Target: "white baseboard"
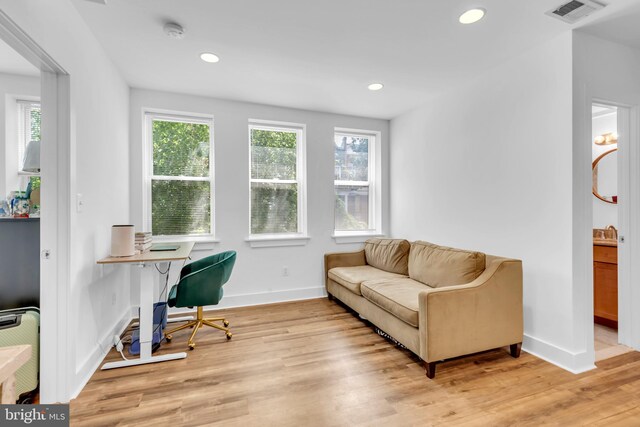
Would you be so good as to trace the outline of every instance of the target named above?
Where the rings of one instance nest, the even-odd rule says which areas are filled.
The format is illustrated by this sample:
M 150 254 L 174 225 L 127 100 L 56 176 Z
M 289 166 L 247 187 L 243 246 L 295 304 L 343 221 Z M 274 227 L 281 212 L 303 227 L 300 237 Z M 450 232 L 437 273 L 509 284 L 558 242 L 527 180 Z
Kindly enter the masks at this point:
M 113 338 L 115 334 L 119 336 L 125 331 L 131 320 L 131 310 L 127 309 L 113 327 L 97 342 L 93 352 L 82 362 L 76 372 L 76 378 L 80 379 L 75 386 L 69 400 L 76 398 L 80 393 L 95 372 L 100 366 L 108 353 L 113 346 Z
M 575 374 L 582 373 L 596 368 L 594 361 L 594 355 L 586 351 L 580 352 L 573 352 L 532 336 L 525 334 L 523 343 L 522 350 L 559 367 Z
M 217 309 L 239 307 L 266 304 L 294 301 L 326 297 L 326 291 L 325 287 L 310 287 L 312 288 L 291 289 L 289 290 L 239 295 L 225 295 L 218 305 L 209 307 L 211 309 Z
M 326 291 L 324 287 L 313 287 L 261 293 L 234 295 L 225 295 L 218 305 L 204 307 L 206 311 L 221 309 L 259 305 L 319 298 L 326 297 Z M 187 308 L 170 308 L 168 314 L 190 313 L 194 310 Z M 132 318 L 138 318 L 138 306 L 131 307 L 131 314 Z

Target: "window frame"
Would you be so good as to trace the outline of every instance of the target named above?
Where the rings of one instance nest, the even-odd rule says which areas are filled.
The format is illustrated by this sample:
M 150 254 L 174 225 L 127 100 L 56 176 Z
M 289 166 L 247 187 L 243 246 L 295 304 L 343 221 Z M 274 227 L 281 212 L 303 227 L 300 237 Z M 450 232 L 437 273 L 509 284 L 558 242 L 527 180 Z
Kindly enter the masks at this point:
M 332 141 L 332 158 L 335 158 L 335 138 L 337 135 L 350 137 L 364 137 L 369 138 L 368 151 L 368 181 L 360 181 L 336 180 L 334 169 L 333 191 L 334 197 L 332 198 L 333 206 L 334 224 L 332 236 L 337 243 L 355 243 L 362 242 L 371 237 L 382 236 L 382 200 L 381 177 L 381 132 L 377 131 L 336 127 L 335 126 Z M 368 206 L 369 224 L 369 228 L 364 230 L 337 230 L 335 219 L 335 195 L 336 187 L 349 185 L 360 186 L 367 186 L 369 190 Z
M 27 96 L 20 96 L 15 98 L 16 118 L 17 119 L 16 126 L 17 156 L 17 172 L 19 176 L 28 176 L 39 177 L 41 173 L 33 172 L 26 172 L 22 170 L 27 146 L 30 140 L 24 132 L 27 128 L 26 123 L 24 123 L 24 116 L 23 111 L 24 105 L 31 104 L 37 104 L 42 112 L 42 107 L 40 98 Z
M 143 113 L 143 199 L 143 223 L 144 231 L 149 231 L 153 233 L 152 224 L 152 183 L 154 179 L 177 181 L 208 181 L 210 185 L 211 215 L 209 233 L 203 234 L 173 235 L 153 235 L 153 241 L 158 242 L 181 242 L 185 241 L 217 243 L 215 221 L 216 217 L 215 188 L 214 116 L 207 114 L 144 108 Z M 154 119 L 177 122 L 200 124 L 205 124 L 209 126 L 209 175 L 205 177 L 171 176 L 153 175 L 153 131 L 152 124 Z
M 249 235 L 245 240 L 253 247 L 288 246 L 294 246 L 305 245 L 309 239 L 307 225 L 307 202 L 306 155 L 306 124 L 267 120 L 249 119 L 248 124 L 248 158 L 249 168 L 248 172 L 249 178 L 248 182 L 249 190 Z M 252 191 L 251 186 L 253 182 L 296 183 L 298 192 L 297 203 L 297 233 L 267 233 L 253 234 L 251 221 L 252 211 Z M 297 136 L 296 145 L 296 180 L 290 180 L 252 179 L 252 133 L 253 129 L 281 132 L 296 132 Z

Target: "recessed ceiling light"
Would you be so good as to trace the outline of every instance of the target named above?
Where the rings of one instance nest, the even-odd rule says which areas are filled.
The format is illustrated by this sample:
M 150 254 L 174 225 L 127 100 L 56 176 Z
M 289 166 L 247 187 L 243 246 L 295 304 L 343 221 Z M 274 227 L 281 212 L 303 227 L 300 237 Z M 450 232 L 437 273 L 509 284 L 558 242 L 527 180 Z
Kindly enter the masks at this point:
M 485 15 L 485 10 L 480 8 L 476 8 L 465 11 L 459 18 L 459 22 L 463 24 L 471 24 L 477 22 L 482 19 Z
M 368 85 L 368 89 L 371 91 L 376 91 L 381 90 L 384 86 L 383 84 L 379 83 L 373 83 Z
M 208 52 L 207 52 L 200 54 L 200 58 L 204 61 L 210 63 L 215 63 L 219 62 L 220 58 L 216 55 L 212 53 Z

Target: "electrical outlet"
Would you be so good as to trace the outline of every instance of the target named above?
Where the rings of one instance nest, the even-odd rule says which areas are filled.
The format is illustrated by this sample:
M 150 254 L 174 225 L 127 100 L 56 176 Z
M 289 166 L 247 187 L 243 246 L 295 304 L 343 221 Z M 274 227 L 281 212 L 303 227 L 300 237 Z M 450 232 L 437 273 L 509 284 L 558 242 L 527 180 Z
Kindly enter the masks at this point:
M 282 273 L 283 276 L 285 277 L 289 276 L 289 270 L 287 266 L 283 266 Z

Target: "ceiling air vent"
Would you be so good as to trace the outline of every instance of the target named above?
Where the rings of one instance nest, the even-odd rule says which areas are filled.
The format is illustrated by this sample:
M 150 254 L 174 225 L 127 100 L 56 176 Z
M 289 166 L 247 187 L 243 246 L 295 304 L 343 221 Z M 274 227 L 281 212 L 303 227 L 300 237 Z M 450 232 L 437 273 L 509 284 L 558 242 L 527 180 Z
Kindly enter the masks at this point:
M 605 7 L 605 5 L 589 0 L 573 0 L 545 13 L 548 15 L 554 17 L 570 24 L 575 23 L 585 18 L 595 12 Z

